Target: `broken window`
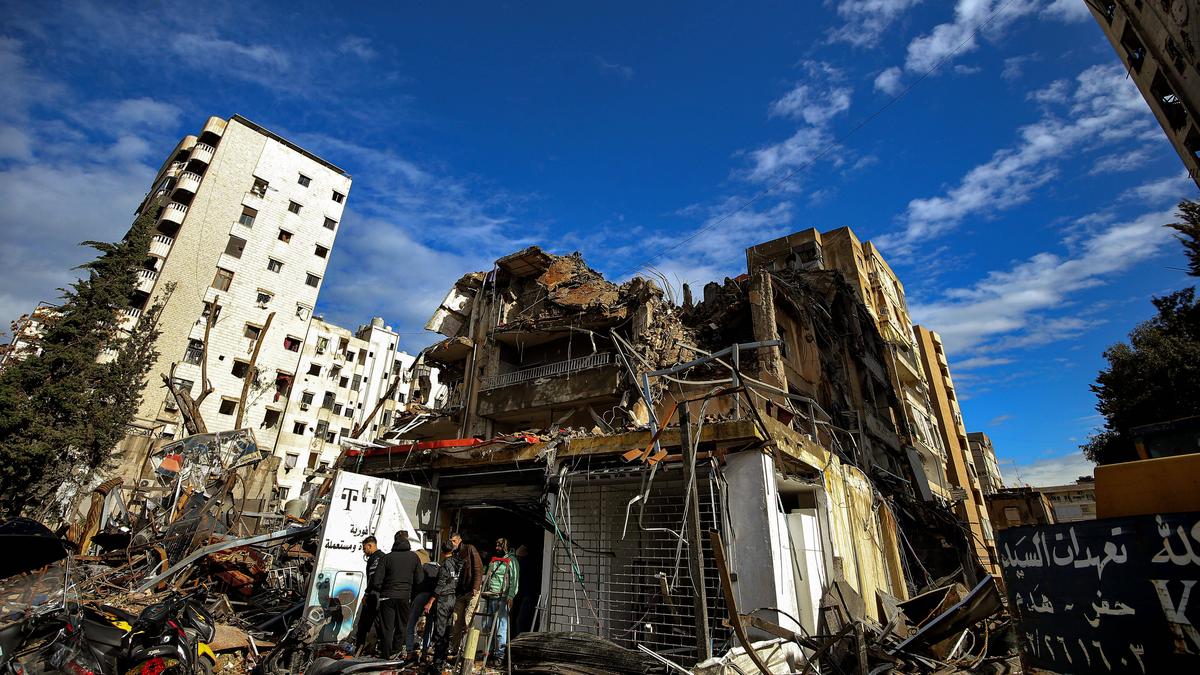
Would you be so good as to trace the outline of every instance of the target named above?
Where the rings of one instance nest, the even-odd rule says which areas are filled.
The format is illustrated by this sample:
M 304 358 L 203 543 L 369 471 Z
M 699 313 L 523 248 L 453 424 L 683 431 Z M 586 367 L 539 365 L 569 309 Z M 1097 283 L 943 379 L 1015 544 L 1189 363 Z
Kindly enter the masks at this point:
M 328 343 L 329 341 L 327 337 L 319 337 L 316 344 L 316 353 L 320 354 L 324 354 L 328 347 Z M 340 368 L 338 366 L 334 366 L 335 371 Z
M 342 410 L 343 406 L 339 403 L 335 403 L 332 409 L 333 414 L 338 416 L 342 416 Z
M 318 421 L 315 432 L 317 437 L 324 437 L 328 431 L 329 424 L 328 421 L 320 420 L 322 421 Z
M 278 402 L 281 398 L 285 398 L 289 395 L 292 379 L 292 375 L 287 373 L 277 372 L 277 375 L 275 385 L 275 395 L 274 400 Z
M 332 194 L 332 200 L 338 203 L 344 203 L 345 195 L 335 190 Z
M 294 214 L 299 214 L 301 210 L 302 206 L 298 203 L 293 201 L 289 201 L 288 211 Z
M 285 470 L 289 471 L 296 468 L 299 462 L 299 455 L 296 453 L 287 453 L 285 459 L 284 464 Z M 294 431 L 294 433 L 300 434 L 304 433 L 302 427 L 300 431 Z M 302 423 L 297 423 L 302 425 Z
M 226 254 L 236 258 L 240 259 L 245 248 L 247 241 L 240 237 L 234 235 L 230 235 L 225 250 Z
M 306 423 L 302 421 L 293 422 L 292 433 L 299 435 L 303 435 L 306 431 Z
M 323 396 L 322 408 L 332 410 L 334 404 L 335 396 L 334 392 L 330 392 L 326 391 Z
M 280 228 L 278 235 L 279 240 L 285 243 L 290 243 L 293 236 L 291 232 L 281 229 Z
M 1151 86 L 1151 94 L 1160 107 L 1164 116 L 1173 130 L 1179 130 L 1186 123 L 1187 113 L 1181 101 L 1165 78 L 1160 70 L 1156 73 Z
M 1184 145 L 1191 156 L 1198 161 L 1200 161 L 1200 132 L 1193 126 L 1188 132 L 1185 138 Z
M 260 307 L 264 308 L 270 303 L 274 296 L 270 292 L 259 290 L 257 293 L 256 302 Z
M 269 259 L 267 269 L 272 272 L 279 273 L 282 269 L 283 263 L 277 260 L 273 259 Z
M 315 255 L 318 257 L 325 258 L 328 256 L 329 250 L 327 247 L 317 244 L 315 247 Z
M 261 327 L 250 323 L 246 323 L 244 329 L 244 336 L 253 341 L 258 340 L 262 331 Z
M 306 391 L 302 393 L 301 404 L 306 407 L 311 405 L 314 399 L 314 393 L 310 391 Z
M 261 428 L 270 429 L 276 428 L 279 423 L 281 415 L 281 411 L 273 409 L 266 409 L 261 427 Z
M 239 219 L 239 223 L 247 227 L 253 227 L 257 214 L 257 210 L 249 207 L 244 207 L 241 215 Z
M 204 302 L 201 317 L 207 319 L 213 310 L 214 304 L 213 302 Z M 216 312 L 212 319 L 215 324 L 220 315 L 220 306 L 216 306 Z
M 194 385 L 193 381 L 177 377 L 172 379 L 173 384 L 177 391 L 190 393 Z
M 1127 22 L 1121 38 L 1120 42 L 1125 51 L 1130 67 L 1136 72 L 1140 72 L 1142 66 L 1144 62 L 1146 51 L 1141 41 L 1133 29 L 1132 24 Z
M 311 273 L 307 273 L 305 284 L 316 289 L 319 285 L 322 277 Z
M 335 230 L 337 225 L 337 221 L 329 217 L 325 217 L 324 222 L 324 228 L 331 230 Z
M 344 376 L 340 378 L 338 386 L 344 388 L 348 386 L 349 381 L 348 377 Z
M 188 346 L 182 359 L 187 363 L 195 365 L 199 365 L 203 357 L 204 349 L 204 345 L 202 341 L 198 340 L 189 340 Z
M 301 339 L 289 335 L 284 338 L 283 345 L 286 350 L 295 352 L 299 351 L 301 344 Z
M 244 379 L 249 369 L 249 363 L 245 361 L 235 360 L 231 372 L 234 376 L 240 379 Z
M 220 291 L 228 291 L 231 285 L 234 275 L 233 271 L 218 267 L 213 281 L 211 285 L 214 288 Z
M 309 368 L 308 375 L 315 376 L 319 376 L 321 372 L 321 366 L 316 363 L 312 363 Z
M 298 182 L 301 186 L 306 187 L 310 186 L 311 180 L 309 177 L 302 174 L 299 174 L 298 178 Z
M 255 177 L 253 185 L 250 191 L 252 194 L 258 197 L 265 197 L 269 184 L 267 180 Z
M 222 398 L 219 407 L 219 413 L 225 415 L 233 415 L 236 411 L 238 402 L 234 399 Z

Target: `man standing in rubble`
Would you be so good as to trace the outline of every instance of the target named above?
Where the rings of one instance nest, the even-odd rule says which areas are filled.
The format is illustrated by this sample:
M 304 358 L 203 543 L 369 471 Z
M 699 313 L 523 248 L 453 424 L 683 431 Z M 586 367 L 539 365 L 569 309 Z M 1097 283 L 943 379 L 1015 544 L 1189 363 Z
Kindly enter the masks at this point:
M 380 656 L 385 659 L 393 658 L 402 647 L 412 594 L 412 589 L 422 582 L 424 574 L 419 557 L 411 549 L 411 544 L 407 532 L 401 531 L 396 534 L 391 552 L 384 557 L 376 573 L 375 577 L 380 596 L 380 626 L 378 638 L 380 645 Z
M 377 573 L 381 563 L 385 556 L 378 548 L 377 539 L 373 536 L 368 536 L 362 541 L 363 552 L 366 564 L 365 578 L 367 586 L 358 618 L 356 634 L 356 653 L 361 655 L 366 644 L 366 640 L 370 631 L 378 619 L 379 601 L 379 588 L 375 582 Z
M 453 609 L 453 629 L 451 637 L 452 649 L 457 650 L 461 645 L 462 636 L 475 613 L 482 581 L 482 562 L 478 551 L 473 545 L 464 542 L 460 533 L 451 533 L 449 540 L 455 551 L 455 556 L 462 561 L 463 567 L 459 576 L 456 592 L 456 598 Z
M 487 615 L 485 619 L 483 630 L 485 634 L 492 633 L 492 624 L 497 623 L 490 657 L 498 664 L 503 662 L 507 643 L 509 616 L 519 585 L 519 564 L 516 556 L 509 548 L 507 538 L 498 538 L 495 543 L 494 550 L 485 573 L 482 595 L 487 599 Z

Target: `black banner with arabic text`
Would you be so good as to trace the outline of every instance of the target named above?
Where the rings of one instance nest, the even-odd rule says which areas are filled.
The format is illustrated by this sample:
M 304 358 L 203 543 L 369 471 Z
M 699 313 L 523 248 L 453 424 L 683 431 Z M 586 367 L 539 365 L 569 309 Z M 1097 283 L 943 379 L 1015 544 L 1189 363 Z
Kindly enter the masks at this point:
M 1024 665 L 1062 673 L 1200 673 L 1200 589 L 1194 588 L 1200 578 L 1200 513 L 1130 517 L 1007 529 L 996 534 L 1010 610 L 1017 623 Z

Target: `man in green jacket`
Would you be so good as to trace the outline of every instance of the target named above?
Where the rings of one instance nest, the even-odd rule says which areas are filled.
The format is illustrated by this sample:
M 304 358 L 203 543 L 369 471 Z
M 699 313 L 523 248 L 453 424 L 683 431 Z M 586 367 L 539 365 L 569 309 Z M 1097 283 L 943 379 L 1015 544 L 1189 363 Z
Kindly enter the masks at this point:
M 504 661 L 508 635 L 509 613 L 518 590 L 519 574 L 519 564 L 516 556 L 509 548 L 508 541 L 504 538 L 498 538 L 486 570 L 481 594 L 487 599 L 487 616 L 484 623 L 484 633 L 489 634 L 492 630 L 492 622 L 497 621 L 494 645 L 491 650 L 491 656 L 496 664 Z

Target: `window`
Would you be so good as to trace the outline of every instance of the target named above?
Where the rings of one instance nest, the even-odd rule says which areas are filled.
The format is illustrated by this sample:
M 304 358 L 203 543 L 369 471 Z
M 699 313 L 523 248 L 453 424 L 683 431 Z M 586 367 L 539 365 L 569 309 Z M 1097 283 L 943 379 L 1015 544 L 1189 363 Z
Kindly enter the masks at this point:
M 308 374 L 314 376 L 319 376 L 321 372 L 321 368 L 320 364 L 312 363 L 308 371 Z
M 204 349 L 204 345 L 202 341 L 198 340 L 190 340 L 183 359 L 187 363 L 195 365 L 199 365 L 203 357 Z
M 311 405 L 314 399 L 314 393 L 309 391 L 304 391 L 301 398 L 301 403 L 306 406 Z
M 214 288 L 220 291 L 228 291 L 231 285 L 234 276 L 234 272 L 223 268 L 218 267 L 213 281 L 211 285 Z
M 298 464 L 299 455 L 296 453 L 287 453 L 284 462 L 285 470 L 289 471 L 295 468 Z M 303 433 L 302 431 L 294 433 Z
M 325 436 L 325 441 L 328 443 L 336 443 L 336 432 L 328 431 Z M 328 462 L 321 462 L 320 469 L 323 472 L 327 470 L 328 466 Z
M 323 437 L 327 434 L 329 425 L 328 421 L 321 420 L 323 421 L 318 421 L 316 428 L 316 433 L 317 437 Z
M 381 418 L 381 424 L 386 427 L 389 423 L 391 414 L 391 411 L 384 411 Z
M 312 312 L 312 307 L 309 306 L 302 303 L 297 303 L 296 308 L 296 316 L 303 320 L 307 320 Z
M 335 230 L 337 225 L 337 221 L 329 217 L 325 217 L 324 222 L 324 228 L 331 230 Z
M 244 336 L 253 341 L 258 340 L 262 332 L 262 328 L 253 324 L 246 323 L 244 329 Z
M 306 423 L 302 421 L 298 421 L 293 423 L 292 433 L 299 435 L 303 435 L 306 430 Z
M 234 235 L 230 235 L 225 249 L 225 253 L 235 258 L 240 259 L 247 243 L 245 239 Z
M 351 388 L 355 390 L 359 389 L 362 382 L 361 375 L 356 375 L 353 376 L 352 384 Z
M 356 353 L 351 351 L 346 351 L 345 354 L 347 361 L 352 362 L 355 360 Z
M 295 352 L 299 351 L 301 343 L 300 339 L 293 336 L 286 336 L 283 343 L 286 350 Z
M 339 343 L 338 350 L 343 352 L 347 350 L 349 343 L 348 338 L 342 337 L 344 338 L 340 338 Z
M 333 414 L 338 416 L 342 415 L 342 404 L 336 402 L 332 409 Z
M 213 311 L 214 303 L 210 302 L 204 302 L 202 312 L 202 318 L 207 319 L 212 311 Z M 220 306 L 216 305 L 216 312 L 212 319 L 215 324 L 220 315 Z
M 247 227 L 253 227 L 257 214 L 257 210 L 249 207 L 244 207 L 241 215 L 239 219 L 239 223 Z
M 276 392 L 274 400 L 278 402 L 281 398 L 285 398 L 289 394 L 292 378 L 290 374 L 281 372 L 277 372 L 277 376 L 275 384 L 275 390 Z
M 299 214 L 302 208 L 300 204 L 293 201 L 289 201 L 288 209 L 291 213 L 295 214 Z
M 338 386 L 344 388 L 348 386 L 349 378 L 344 376 L 340 378 Z
M 337 203 L 344 203 L 345 195 L 335 190 L 332 194 L 332 199 Z
M 309 286 L 315 288 L 319 286 L 321 279 L 319 276 L 311 273 L 307 273 L 305 283 Z
M 269 186 L 268 181 L 255 177 L 251 190 L 251 194 L 260 197 L 264 197 Z
M 292 233 L 282 229 L 280 229 L 278 235 L 279 240 L 285 243 L 290 243 L 292 237 Z
M 317 244 L 315 247 L 315 255 L 322 258 L 326 258 L 328 256 L 329 250 L 327 247 Z
M 351 431 L 349 428 L 341 428 L 340 432 L 343 438 L 347 438 L 350 437 Z
M 272 429 L 277 427 L 279 423 L 281 415 L 281 411 L 272 409 L 267 409 L 265 412 L 263 421 L 260 428 L 268 429 Z
M 303 174 L 299 174 L 298 179 L 299 184 L 304 187 L 308 187 L 311 183 L 311 179 Z
M 328 348 L 328 343 L 329 341 L 327 337 L 319 337 L 316 344 L 316 351 L 318 354 L 322 354 L 326 352 Z M 334 366 L 335 373 L 341 367 Z
M 332 392 L 324 392 L 323 399 L 322 408 L 332 410 L 334 404 L 335 394 Z
M 244 378 L 248 372 L 249 367 L 249 363 L 241 360 L 235 360 L 231 371 L 234 376 L 240 379 Z
M 266 307 L 270 303 L 274 296 L 268 291 L 259 290 L 257 293 L 256 303 L 261 307 Z
M 225 415 L 233 415 L 236 411 L 238 402 L 234 399 L 222 398 L 219 408 L 219 413 Z
M 282 269 L 283 263 L 277 260 L 273 259 L 269 259 L 267 269 L 272 272 L 279 273 Z

